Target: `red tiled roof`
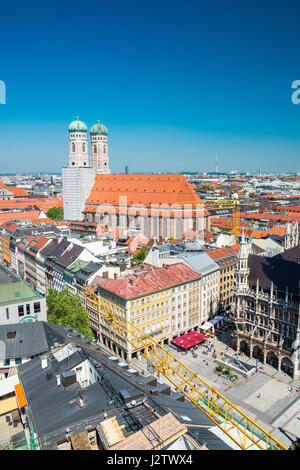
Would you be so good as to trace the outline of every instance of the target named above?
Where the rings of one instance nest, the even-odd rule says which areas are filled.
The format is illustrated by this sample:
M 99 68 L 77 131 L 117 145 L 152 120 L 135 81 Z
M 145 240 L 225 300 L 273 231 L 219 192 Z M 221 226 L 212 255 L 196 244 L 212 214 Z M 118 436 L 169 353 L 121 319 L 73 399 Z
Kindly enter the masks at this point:
M 19 225 L 15 223 L 7 222 L 3 222 L 2 224 L 0 223 L 1 228 L 4 228 L 7 232 L 12 233 L 13 233 L 18 229 Z
M 236 243 L 238 244 L 235 244 L 231 246 L 229 246 L 230 249 L 237 255 L 238 255 L 240 248 L 240 243 Z
M 250 232 L 251 239 L 252 238 L 257 238 L 255 239 L 266 238 L 267 236 L 267 231 L 257 230 L 255 229 Z
M 283 213 L 276 214 L 264 213 L 260 214 L 256 213 L 249 213 L 244 216 L 245 219 L 254 220 L 270 221 L 270 220 L 278 222 L 292 222 L 296 221 L 300 222 L 300 214 L 292 214 L 287 216 L 282 214 Z
M 63 198 L 53 197 L 55 198 L 31 198 L 15 200 L 10 200 L 0 201 L 0 210 L 14 209 L 18 209 L 32 207 L 37 207 L 47 212 L 52 207 L 63 207 Z
M 12 192 L 15 198 L 29 197 L 29 195 L 23 188 L 15 187 L 11 187 L 10 189 Z
M 233 220 L 232 218 L 220 217 L 214 217 L 210 219 L 210 222 L 211 226 L 216 226 L 220 228 L 232 228 L 233 226 Z
M 0 179 L 0 188 L 3 189 L 8 189 L 8 188 Z
M 54 226 L 56 225 L 56 221 L 55 223 L 52 219 L 46 217 L 44 218 L 38 218 L 36 219 L 32 218 L 31 221 L 32 225 L 33 225 L 50 224 Z
M 0 213 L 0 222 L 19 220 L 27 220 L 38 219 L 38 218 L 40 214 L 40 210 L 34 210 L 30 211 L 14 212 Z
M 224 247 L 220 248 L 214 249 L 210 251 L 207 251 L 207 253 L 210 257 L 212 260 L 217 261 L 220 266 L 223 267 L 231 266 L 232 264 L 236 264 L 236 256 L 227 247 Z
M 275 234 L 283 237 L 284 236 L 286 231 L 286 227 L 278 226 L 273 226 L 268 230 L 268 234 Z
M 201 276 L 183 263 L 178 263 L 163 267 L 156 267 L 144 264 L 139 266 L 138 273 L 120 277 L 119 279 L 108 280 L 98 277 L 94 281 L 90 286 L 93 290 L 99 287 L 117 295 L 123 298 L 128 299 L 139 297 L 158 291 L 170 288 L 174 286 L 188 282 L 197 280 L 201 278 Z
M 85 206 L 114 205 L 119 205 L 119 197 L 127 197 L 127 206 L 137 205 L 140 204 L 146 207 L 151 207 L 151 205 L 174 204 L 202 204 L 201 200 L 193 188 L 187 181 L 183 175 L 152 175 L 148 174 L 134 175 L 125 175 L 111 174 L 107 175 L 96 175 L 95 182 Z
M 204 241 L 207 243 L 209 243 L 213 241 L 214 239 L 214 234 L 212 232 L 205 229 L 204 230 Z
M 300 212 L 300 205 L 295 205 L 297 206 L 277 206 L 276 209 L 277 211 L 284 212 L 289 212 L 287 213 L 294 212 Z

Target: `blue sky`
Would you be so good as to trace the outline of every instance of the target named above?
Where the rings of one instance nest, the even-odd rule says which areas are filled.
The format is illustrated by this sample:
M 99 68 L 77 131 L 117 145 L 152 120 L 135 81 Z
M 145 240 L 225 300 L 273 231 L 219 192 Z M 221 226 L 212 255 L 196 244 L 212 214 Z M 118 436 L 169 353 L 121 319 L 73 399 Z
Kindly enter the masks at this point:
M 296 1 L 192 1 L 163 0 L 95 1 L 83 2 L 78 0 L 54 2 L 24 1 L 17 0 L 1 6 L 0 49 L 0 79 L 6 82 L 6 105 L 0 105 L 0 143 L 1 173 L 16 171 L 59 171 L 68 161 L 68 123 L 78 116 L 90 126 L 99 120 L 109 128 L 109 149 L 112 172 L 123 172 L 127 163 L 131 171 L 168 171 L 193 170 L 214 171 L 217 153 L 220 172 L 235 169 L 243 171 L 299 171 L 300 139 L 300 106 L 292 103 L 292 82 L 300 78 L 300 62 L 299 51 L 300 37 L 299 18 L 300 8 Z

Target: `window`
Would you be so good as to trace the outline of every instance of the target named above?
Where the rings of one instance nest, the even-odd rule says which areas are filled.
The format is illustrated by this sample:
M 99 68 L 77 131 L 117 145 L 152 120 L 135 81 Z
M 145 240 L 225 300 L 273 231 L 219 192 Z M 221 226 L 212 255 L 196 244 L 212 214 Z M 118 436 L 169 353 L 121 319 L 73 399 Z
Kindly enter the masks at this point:
M 75 145 L 76 144 L 72 143 L 72 153 L 75 153 Z
M 30 315 L 30 304 L 26 304 L 26 315 Z
M 6 318 L 8 321 L 9 317 L 9 310 L 10 309 L 6 308 Z
M 94 150 L 94 154 L 97 154 L 97 146 L 95 145 L 93 146 Z
M 19 365 L 22 364 L 22 359 L 20 358 L 16 358 L 15 361 L 15 365 Z
M 40 302 L 36 302 L 35 304 L 34 302 L 34 313 L 38 313 L 41 312 Z
M 24 307 L 23 305 L 19 305 L 18 308 L 18 314 L 19 316 L 23 316 L 24 314 Z
M 6 359 L 4 362 L 4 366 L 9 366 L 10 364 L 10 359 Z
M 14 339 L 16 336 L 16 331 L 10 331 L 12 332 L 7 332 L 7 338 L 10 339 Z

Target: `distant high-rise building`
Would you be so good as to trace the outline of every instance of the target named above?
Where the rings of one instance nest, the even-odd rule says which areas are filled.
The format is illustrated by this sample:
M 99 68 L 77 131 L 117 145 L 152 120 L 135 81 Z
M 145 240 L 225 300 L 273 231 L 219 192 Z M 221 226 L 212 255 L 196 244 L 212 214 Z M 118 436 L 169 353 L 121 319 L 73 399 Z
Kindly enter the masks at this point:
M 125 174 L 129 174 L 129 169 L 128 165 L 125 165 Z
M 218 173 L 218 155 L 216 155 L 216 173 Z

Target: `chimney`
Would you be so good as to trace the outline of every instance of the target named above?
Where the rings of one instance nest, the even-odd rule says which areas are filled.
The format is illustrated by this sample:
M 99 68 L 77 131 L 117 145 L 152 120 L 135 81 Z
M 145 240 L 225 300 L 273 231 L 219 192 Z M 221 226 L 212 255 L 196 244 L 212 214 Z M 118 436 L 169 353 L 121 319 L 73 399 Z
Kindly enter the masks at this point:
M 61 376 L 59 375 L 56 376 L 57 386 L 60 386 L 61 384 Z
M 46 369 L 48 367 L 47 358 L 46 356 L 41 356 L 41 366 L 42 370 Z
M 117 273 L 114 273 L 114 279 L 117 279 L 118 277 Z
M 108 271 L 102 273 L 102 277 L 105 279 L 108 279 Z

